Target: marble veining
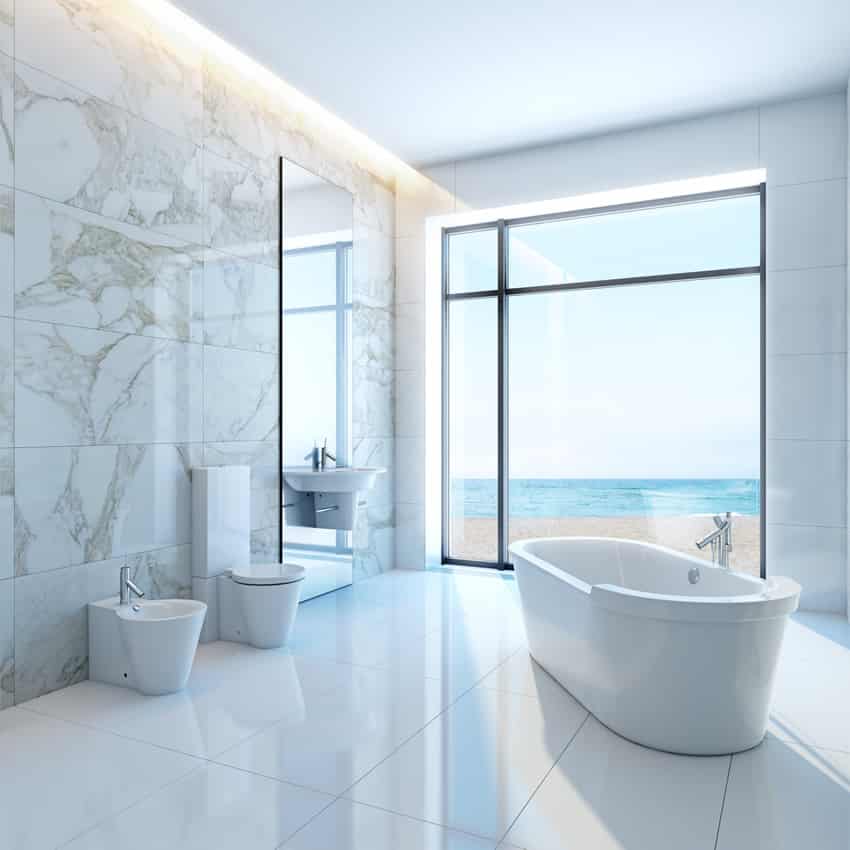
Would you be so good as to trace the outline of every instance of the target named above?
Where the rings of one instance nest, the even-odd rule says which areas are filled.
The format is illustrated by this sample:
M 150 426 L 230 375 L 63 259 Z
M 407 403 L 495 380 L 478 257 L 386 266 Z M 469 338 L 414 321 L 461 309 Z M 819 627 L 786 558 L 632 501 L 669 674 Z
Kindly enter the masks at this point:
M 14 630 L 13 626 L 14 606 L 14 580 L 0 580 L 0 710 L 14 704 Z
M 13 553 L 14 549 L 14 451 L 10 449 L 0 449 L 0 581 L 10 578 L 14 575 Z
M 276 268 L 278 261 L 278 218 L 277 179 L 271 171 L 264 174 L 257 173 L 241 164 L 206 151 L 204 159 L 204 215 L 206 244 L 220 251 Z
M 252 563 L 263 563 L 271 561 L 278 561 L 280 554 L 279 542 L 280 538 L 279 526 L 260 530 L 255 530 L 251 532 L 251 557 Z
M 14 426 L 13 352 L 12 348 L 13 334 L 13 320 L 0 317 L 0 446 L 12 446 Z
M 354 306 L 352 319 L 353 325 L 353 368 L 393 370 L 394 366 L 394 352 L 395 346 L 393 312 L 391 308 L 379 308 L 358 303 Z
M 278 331 L 278 305 L 279 287 L 276 269 L 208 249 L 205 253 L 203 283 L 204 311 L 204 341 L 211 345 L 273 353 L 277 351 Z
M 278 414 L 278 357 L 274 355 L 204 346 L 204 438 L 205 442 L 250 441 L 264 441 L 272 439 L 277 432 Z
M 126 562 L 150 596 L 183 596 L 189 591 L 191 467 L 200 463 L 248 463 L 251 467 L 252 558 L 266 561 L 278 552 L 278 157 L 282 155 L 354 194 L 353 341 L 352 407 L 355 462 L 387 467 L 354 534 L 358 578 L 393 567 L 393 337 L 395 173 L 294 103 L 286 87 L 269 90 L 213 59 L 175 32 L 166 32 L 136 0 L 17 0 L 0 0 L 0 708 L 84 679 L 87 671 L 86 602 L 115 593 L 118 567 Z
M 166 38 L 156 31 L 149 17 L 127 0 L 27 0 L 19 5 L 16 26 L 16 54 L 18 59 L 68 82 L 100 98 L 148 120 L 180 136 L 199 143 L 202 135 L 202 58 L 200 49 L 186 39 Z
M 14 149 L 15 145 L 14 122 L 14 64 L 12 59 L 5 53 L 0 52 L 0 183 L 11 187 L 14 183 Z M 4 25 L 4 12 L 0 7 L 0 41 L 2 41 Z
M 389 236 L 367 229 L 355 227 L 353 246 L 353 264 L 352 287 L 355 300 L 362 306 L 377 308 L 392 309 L 395 298 L 394 240 Z
M 201 148 L 127 112 L 18 62 L 15 80 L 16 187 L 79 208 L 197 243 L 202 240 L 201 191 Z
M 201 342 L 202 318 L 202 249 L 183 242 L 18 191 L 15 202 L 15 229 L 17 244 L 17 261 L 15 265 L 15 317 L 63 323 L 82 327 Z
M 17 449 L 15 459 L 15 562 L 18 576 L 191 542 L 191 468 L 202 460 L 200 447 L 171 445 L 111 446 L 64 448 Z
M 202 354 L 200 345 L 20 320 L 16 322 L 15 351 L 16 392 L 15 417 L 19 445 L 72 445 L 201 441 Z
M 14 251 L 15 244 L 14 231 L 14 196 L 11 189 L 0 186 L 0 316 L 13 316 L 14 260 L 15 256 Z
M 257 169 L 261 163 L 272 163 L 281 153 L 281 146 L 286 125 L 280 111 L 275 109 L 270 94 L 255 86 L 246 86 L 245 82 L 234 77 L 231 71 L 208 55 L 204 61 L 203 90 L 205 134 L 204 145 L 206 149 L 222 157 L 239 162 L 250 168 Z
M 353 447 L 352 465 L 359 467 L 376 467 L 386 469 L 386 473 L 379 475 L 372 490 L 368 492 L 367 497 L 368 503 L 373 506 L 381 506 L 392 505 L 394 501 L 394 477 L 392 470 L 394 463 L 394 439 L 390 437 L 365 437 L 361 436 L 354 438 Z
M 15 0 L 0 0 L 0 51 L 10 56 L 13 54 L 14 42 L 15 10 L 14 5 Z
M 191 543 L 159 550 L 127 556 L 126 563 L 129 567 L 132 580 L 139 586 L 149 599 L 178 598 L 191 598 Z
M 53 572 L 15 579 L 15 609 L 14 624 L 15 658 L 14 680 L 15 700 L 19 703 L 45 693 L 88 679 L 88 664 L 87 603 L 112 596 L 117 592 L 119 571 L 124 562 L 118 558 L 105 561 L 70 567 Z
M 278 445 L 276 441 L 263 442 L 235 442 L 207 443 L 204 447 L 204 465 L 246 465 L 250 467 L 251 529 L 257 531 L 273 527 L 279 522 L 278 512 L 279 498 Z
M 366 511 L 361 511 L 357 518 L 354 533 L 354 555 L 353 574 L 356 581 L 377 575 L 393 568 L 394 554 L 394 505 L 374 505 L 370 503 Z

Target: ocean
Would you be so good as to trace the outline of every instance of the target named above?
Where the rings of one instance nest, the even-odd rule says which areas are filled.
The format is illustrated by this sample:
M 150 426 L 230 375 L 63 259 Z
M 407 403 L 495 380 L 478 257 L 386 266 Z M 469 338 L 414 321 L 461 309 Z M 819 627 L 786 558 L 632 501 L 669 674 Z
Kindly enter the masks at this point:
M 571 517 L 708 515 L 729 512 L 754 516 L 760 512 L 760 482 L 756 479 L 512 479 L 509 486 L 509 514 L 514 517 Z M 494 518 L 497 514 L 497 482 L 492 479 L 457 479 L 452 481 L 452 515 L 473 518 Z

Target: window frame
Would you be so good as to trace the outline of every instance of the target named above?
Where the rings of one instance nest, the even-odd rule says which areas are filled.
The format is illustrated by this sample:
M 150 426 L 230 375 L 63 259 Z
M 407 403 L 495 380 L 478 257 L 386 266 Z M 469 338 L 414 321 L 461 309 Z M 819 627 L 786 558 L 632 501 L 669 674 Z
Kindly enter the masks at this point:
M 509 503 L 508 374 L 509 305 L 511 298 L 527 294 L 659 283 L 667 283 L 741 276 L 758 276 L 760 283 L 760 439 L 760 575 L 766 577 L 766 360 L 766 183 L 751 186 L 601 207 L 592 207 L 568 212 L 506 219 L 497 219 L 463 226 L 443 228 L 441 236 L 441 282 L 442 382 L 441 441 L 442 463 L 441 512 L 441 559 L 443 564 L 509 570 L 514 568 L 508 557 Z M 754 266 L 698 270 L 689 272 L 603 279 L 579 282 L 517 287 L 511 287 L 508 279 L 509 259 L 508 229 L 513 226 L 572 219 L 618 212 L 636 212 L 644 209 L 682 205 L 743 196 L 758 196 L 760 201 L 760 230 L 759 263 Z M 497 380 L 498 384 L 497 461 L 497 561 L 482 561 L 453 557 L 450 550 L 451 495 L 450 476 L 450 409 L 449 318 L 450 304 L 455 301 L 484 298 L 497 300 Z M 495 229 L 497 234 L 497 285 L 495 289 L 451 293 L 450 288 L 449 241 L 453 235 Z

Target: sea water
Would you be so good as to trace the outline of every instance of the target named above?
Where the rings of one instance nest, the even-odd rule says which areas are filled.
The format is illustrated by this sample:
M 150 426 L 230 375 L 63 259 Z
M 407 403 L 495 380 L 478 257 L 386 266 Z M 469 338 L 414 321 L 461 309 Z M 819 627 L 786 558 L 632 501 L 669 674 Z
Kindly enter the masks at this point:
M 509 514 L 513 517 L 599 517 L 651 515 L 668 516 L 732 513 L 756 516 L 760 510 L 760 483 L 758 479 L 512 479 L 509 485 Z M 452 481 L 452 513 L 457 516 L 489 518 L 497 515 L 497 482 L 492 479 L 457 479 Z

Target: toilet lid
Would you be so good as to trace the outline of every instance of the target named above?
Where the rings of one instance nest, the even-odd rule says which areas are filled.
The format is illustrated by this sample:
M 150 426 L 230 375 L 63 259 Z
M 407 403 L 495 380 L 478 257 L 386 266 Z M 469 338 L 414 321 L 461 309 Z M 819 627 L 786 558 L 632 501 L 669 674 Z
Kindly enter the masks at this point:
M 293 583 L 303 580 L 305 576 L 305 569 L 300 566 L 290 564 L 273 563 L 269 564 L 253 564 L 231 571 L 234 582 L 245 585 L 279 585 Z

